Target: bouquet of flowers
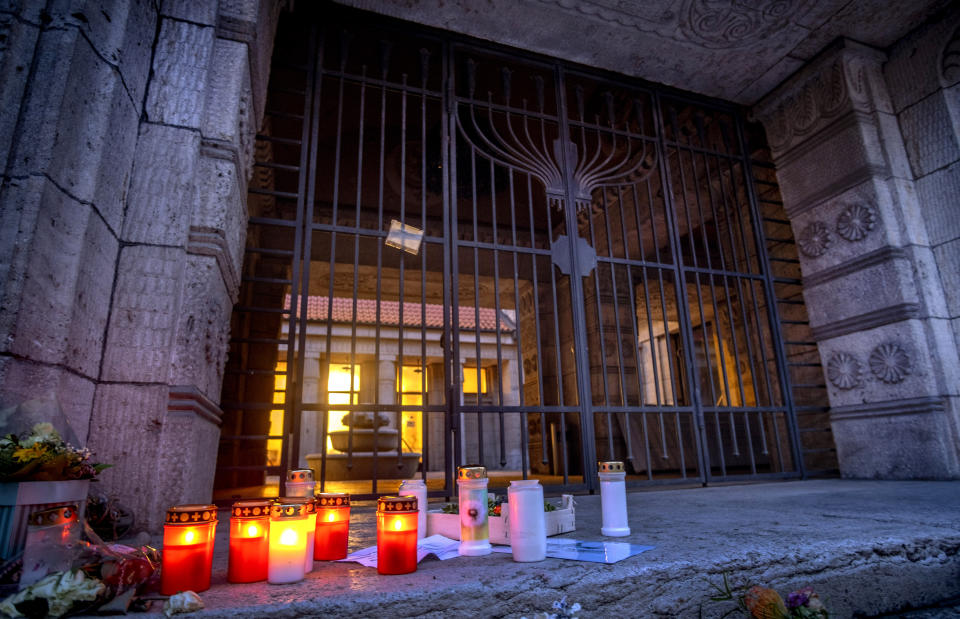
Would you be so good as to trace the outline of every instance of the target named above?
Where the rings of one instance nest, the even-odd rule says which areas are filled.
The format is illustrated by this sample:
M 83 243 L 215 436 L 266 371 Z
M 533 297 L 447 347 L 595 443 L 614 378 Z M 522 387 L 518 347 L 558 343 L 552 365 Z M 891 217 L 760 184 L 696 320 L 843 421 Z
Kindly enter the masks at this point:
M 32 481 L 53 481 L 95 478 L 97 474 L 111 465 L 90 462 L 92 454 L 88 449 L 75 447 L 64 440 L 50 422 L 36 423 L 31 431 L 15 434 L 8 434 L 0 439 L 0 481 L 7 482 Z
M 813 588 L 809 586 L 788 594 L 786 601 L 773 589 L 760 586 L 752 586 L 740 595 L 729 587 L 726 573 L 723 573 L 723 587 L 710 583 L 718 594 L 710 598 L 714 602 L 732 601 L 736 603 L 736 608 L 730 610 L 724 616 L 740 611 L 755 619 L 829 619 L 829 613 Z

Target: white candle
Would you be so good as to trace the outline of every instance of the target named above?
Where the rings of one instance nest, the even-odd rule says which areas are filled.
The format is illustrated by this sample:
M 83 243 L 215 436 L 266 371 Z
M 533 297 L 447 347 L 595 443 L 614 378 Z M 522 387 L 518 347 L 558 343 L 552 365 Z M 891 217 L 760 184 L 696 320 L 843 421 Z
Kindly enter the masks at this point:
M 627 515 L 624 466 L 622 462 L 599 462 L 598 467 L 600 483 L 602 510 L 602 535 L 619 537 L 630 535 L 630 530 Z
M 460 543 L 458 551 L 461 556 L 482 556 L 492 553 L 492 548 L 489 539 L 487 476 L 485 468 L 478 465 L 458 466 L 458 492 L 459 498 L 458 505 L 460 521 Z
M 509 520 L 508 532 L 514 561 L 521 562 L 543 561 L 546 557 L 546 531 L 544 507 L 543 489 L 538 480 L 514 480 L 508 488 L 508 503 L 507 516 Z
M 423 480 L 412 479 L 402 481 L 398 492 L 399 496 L 415 496 L 417 499 L 418 511 L 418 539 L 422 539 L 426 536 L 427 524 L 427 508 L 428 504 L 427 497 L 427 488 Z
M 269 543 L 267 581 L 272 584 L 283 584 L 297 582 L 303 580 L 305 573 L 304 555 L 307 547 L 307 535 L 304 529 L 307 519 L 302 505 L 280 505 L 274 504 L 271 516 Z

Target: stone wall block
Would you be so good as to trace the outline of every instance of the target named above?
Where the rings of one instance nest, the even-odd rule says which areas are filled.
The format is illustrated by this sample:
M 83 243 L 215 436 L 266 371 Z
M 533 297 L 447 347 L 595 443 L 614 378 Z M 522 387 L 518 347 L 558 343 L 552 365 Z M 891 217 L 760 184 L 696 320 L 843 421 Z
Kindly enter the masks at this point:
M 195 173 L 199 154 L 200 137 L 197 132 L 143 122 L 137 149 L 123 229 L 122 238 L 127 241 L 180 246 L 186 245 L 190 220 L 192 216 L 191 199 L 194 194 Z
M 160 479 L 164 478 L 167 463 L 162 459 L 161 442 L 168 398 L 168 386 L 161 385 L 101 384 L 97 386 L 90 427 L 88 445 L 97 455 L 97 460 L 114 465 L 100 475 L 98 490 L 128 506 L 136 515 L 138 523 L 148 525 L 158 517 L 155 513 L 168 507 L 158 505 L 157 489 Z
M 184 249 L 144 246 L 129 246 L 121 250 L 101 379 L 110 381 L 145 382 L 167 383 L 178 315 L 185 259 Z
M 219 38 L 215 40 L 211 66 L 211 74 L 205 103 L 202 130 L 204 137 L 227 142 L 235 146 L 239 144 L 238 122 L 246 121 L 246 118 L 241 119 L 241 109 L 246 114 L 250 95 L 249 90 L 249 67 L 247 55 L 247 46 L 238 42 Z
M 960 317 L 960 285 L 956 285 L 960 277 L 960 238 L 956 238 L 944 243 L 933 249 L 936 264 L 939 269 L 942 281 L 946 282 L 953 281 L 955 285 L 945 285 L 944 289 L 948 315 L 952 318 Z
M 263 119 L 265 99 L 270 70 L 273 44 L 282 3 L 266 0 L 225 0 L 219 3 L 217 22 L 217 36 L 246 44 L 248 49 L 250 80 L 252 96 L 252 111 L 254 128 L 259 126 Z
M 3 356 L 0 360 L 0 406 L 6 406 L 37 398 L 50 399 L 56 402 L 62 411 L 81 446 L 87 443 L 89 425 L 94 398 L 95 385 L 93 381 L 71 372 L 63 368 L 27 360 Z
M 66 352 L 63 363 L 89 377 L 97 377 L 99 373 L 119 245 L 117 240 L 99 217 L 93 216 L 89 221 L 83 243 L 76 283 L 76 287 Z
M 127 0 L 75 0 L 46 7 L 46 28 L 75 28 L 82 32 L 86 40 L 92 45 L 98 56 L 115 68 L 122 77 L 130 99 L 137 106 L 141 104 L 149 72 L 150 53 L 156 29 L 157 12 L 153 2 L 131 2 Z
M 793 150 L 778 171 L 781 191 L 789 215 L 793 216 L 832 196 L 849 189 L 877 175 L 888 176 L 889 171 L 876 124 L 868 120 L 863 123 L 857 115 L 849 114 L 801 146 Z
M 900 123 L 911 167 L 916 177 L 920 177 L 960 159 L 960 145 L 956 131 L 952 130 L 953 125 L 950 113 L 942 93 L 935 93 L 904 109 L 899 115 Z
M 11 174 L 18 175 L 45 173 L 73 196 L 96 205 L 112 228 L 119 229 L 124 195 L 127 187 L 130 161 L 136 139 L 138 115 L 114 67 L 103 61 L 75 28 L 44 32 L 39 37 L 34 76 L 43 76 L 43 87 L 28 89 L 24 104 L 19 136 L 14 138 Z
M 217 2 L 198 2 L 195 0 L 162 0 L 160 11 L 163 16 L 210 26 L 216 26 L 217 10 Z
M 212 251 L 188 251 L 216 256 L 222 267 L 224 283 L 232 298 L 238 293 L 246 233 L 246 200 L 234 161 L 204 155 L 200 161 L 198 172 L 201 178 L 207 179 L 204 184 L 197 183 L 195 200 L 196 208 L 192 223 L 191 248 L 199 236 L 207 237 L 206 242 L 213 241 Z M 211 238 L 211 233 L 215 235 L 215 239 Z
M 26 258 L 20 302 L 10 350 L 19 356 L 49 363 L 62 363 L 65 359 L 77 291 L 77 276 L 84 253 L 84 239 L 90 218 L 96 217 L 89 206 L 78 203 L 66 195 L 46 179 L 42 179 L 38 193 L 24 196 L 27 200 L 36 199 L 39 205 L 35 228 L 31 232 Z M 95 302 L 104 303 L 102 298 Z M 95 371 L 89 376 L 96 377 Z
M 210 503 L 217 456 L 216 446 L 219 440 L 220 431 L 218 426 L 192 413 L 168 411 L 159 440 L 158 468 L 155 489 L 150 498 L 152 505 L 143 514 L 150 530 L 157 531 L 161 529 L 165 511 L 170 505 Z
M 210 401 L 219 402 L 221 386 L 228 345 L 230 316 L 233 304 L 224 284 L 216 260 L 209 256 L 187 255 L 186 267 L 180 306 L 177 315 L 176 333 L 169 375 L 170 384 L 194 384 Z
M 895 415 L 860 419 L 854 418 L 832 421 L 832 428 L 839 460 L 843 462 L 842 475 L 846 478 L 895 479 L 950 479 L 958 476 L 946 417 L 939 413 L 923 413 L 914 415 Z
M 22 179 L 12 178 L 5 179 L 0 187 L 0 351 L 8 352 L 14 341 L 13 333 L 22 300 L 32 240 L 39 216 L 41 196 L 49 181 L 39 176 Z
M 808 284 L 804 289 L 810 323 L 816 338 L 818 330 L 827 329 L 843 321 L 866 314 L 881 314 L 875 320 L 894 320 L 918 316 L 922 313 L 921 300 L 913 279 L 914 271 L 909 255 L 898 259 L 889 259 L 814 286 Z M 849 329 L 863 328 L 862 323 L 848 325 Z
M 940 19 L 932 19 L 900 40 L 889 52 L 889 60 L 884 66 L 884 72 L 895 111 L 898 112 L 937 91 L 941 86 L 941 62 L 944 49 L 960 20 L 960 9 L 949 11 Z
M 200 128 L 210 61 L 213 50 L 214 36 L 213 28 L 170 19 L 163 19 L 154 57 L 153 76 L 150 83 L 146 106 L 146 112 L 150 121 L 170 124 L 182 127 Z
M 960 167 L 960 162 L 956 162 L 917 180 L 915 184 L 918 199 L 922 207 L 930 244 L 936 246 L 948 241 L 960 238 Z M 945 278 L 944 283 L 950 285 Z
M 31 63 L 40 29 L 36 25 L 18 20 L 11 14 L 0 13 L 0 79 L 0 83 L 3 87 L 0 91 L 0 108 L 6 111 L 0 115 L 0 170 L 6 170 L 8 155 L 12 146 L 13 136 L 23 96 L 26 89 Z

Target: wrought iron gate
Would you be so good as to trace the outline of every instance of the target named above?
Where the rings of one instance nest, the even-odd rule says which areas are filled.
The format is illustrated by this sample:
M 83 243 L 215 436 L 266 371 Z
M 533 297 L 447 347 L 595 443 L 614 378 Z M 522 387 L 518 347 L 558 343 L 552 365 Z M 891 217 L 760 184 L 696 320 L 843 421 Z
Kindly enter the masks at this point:
M 264 126 L 258 138 L 241 302 L 234 313 L 232 348 L 223 397 L 225 415 L 217 483 L 222 488 L 261 486 L 264 476 L 309 463 L 324 482 L 365 480 L 359 496 L 394 491 L 392 480 L 417 474 L 427 478 L 433 494 L 452 494 L 454 465 L 471 461 L 515 477 L 539 476 L 549 489 L 593 490 L 596 459 L 626 459 L 633 483 L 704 483 L 717 479 L 799 476 L 802 466 L 771 281 L 740 112 L 733 106 L 642 83 L 345 10 L 298 6 L 298 12 L 284 16 L 277 39 Z

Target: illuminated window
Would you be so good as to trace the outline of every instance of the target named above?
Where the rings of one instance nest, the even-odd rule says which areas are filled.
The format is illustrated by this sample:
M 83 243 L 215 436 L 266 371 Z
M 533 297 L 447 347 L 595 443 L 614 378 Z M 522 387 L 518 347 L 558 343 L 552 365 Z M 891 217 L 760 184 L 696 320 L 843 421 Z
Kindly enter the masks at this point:
M 398 390 L 400 394 L 400 403 L 407 406 L 422 406 L 425 390 L 425 375 L 420 366 L 402 366 L 399 378 Z M 422 411 L 415 411 L 405 410 L 402 414 L 402 440 L 407 451 L 422 453 L 422 429 L 421 425 Z
M 275 368 L 276 372 L 273 399 L 274 404 L 285 404 L 286 375 L 287 365 L 285 361 L 278 361 Z M 279 466 L 281 462 L 282 439 L 268 439 L 266 449 L 266 466 Z M 270 421 L 268 433 L 271 436 L 282 436 L 283 430 L 284 413 L 283 409 L 272 409 L 270 413 Z
M 360 365 L 331 365 L 329 369 L 327 389 L 328 393 L 328 404 L 334 405 L 339 404 L 358 404 L 360 387 Z M 348 429 L 348 426 L 342 423 L 343 416 L 349 413 L 345 410 L 336 411 L 332 410 L 328 414 L 328 432 Z M 328 436 L 327 441 L 327 451 L 333 450 L 332 441 Z
M 487 381 L 486 372 L 483 368 L 469 367 L 463 367 L 463 394 L 487 394 Z M 478 389 L 478 381 L 480 389 Z

